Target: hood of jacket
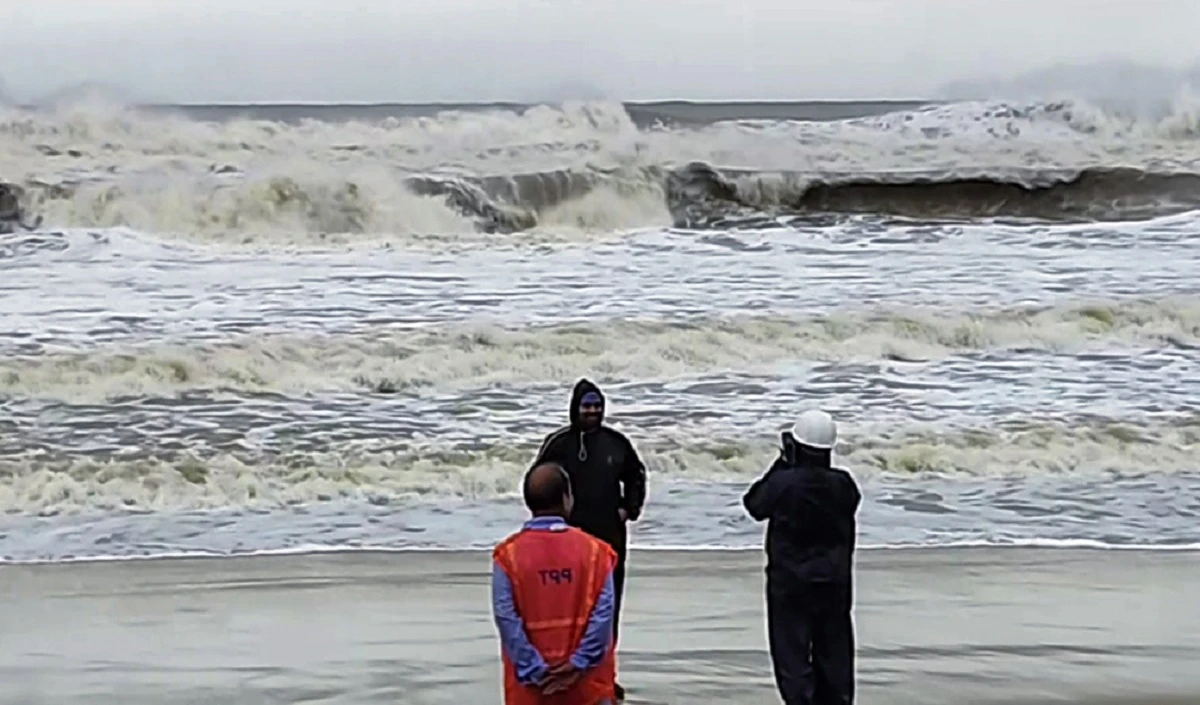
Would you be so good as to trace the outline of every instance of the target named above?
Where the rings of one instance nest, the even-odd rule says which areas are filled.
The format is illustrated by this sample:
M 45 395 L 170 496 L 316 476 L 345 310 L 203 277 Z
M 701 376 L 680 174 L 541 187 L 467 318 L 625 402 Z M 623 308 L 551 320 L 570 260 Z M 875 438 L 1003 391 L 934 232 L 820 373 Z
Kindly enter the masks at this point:
M 569 418 L 571 427 L 576 429 L 580 428 L 580 413 L 579 409 L 582 399 L 587 393 L 592 392 L 596 393 L 601 399 L 604 406 L 599 419 L 603 423 L 607 409 L 607 401 L 603 393 L 597 385 L 585 378 L 581 378 L 575 385 L 572 392 L 569 411 Z

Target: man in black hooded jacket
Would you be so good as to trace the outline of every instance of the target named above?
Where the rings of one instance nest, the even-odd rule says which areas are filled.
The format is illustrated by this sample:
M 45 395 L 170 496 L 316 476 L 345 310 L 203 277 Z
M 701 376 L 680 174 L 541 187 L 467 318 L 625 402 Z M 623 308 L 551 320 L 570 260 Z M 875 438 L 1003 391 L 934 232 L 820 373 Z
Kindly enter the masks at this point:
M 570 423 L 546 436 L 532 465 L 548 462 L 560 464 L 569 474 L 575 500 L 569 523 L 606 542 L 617 552 L 618 560 L 613 576 L 615 589 L 614 620 L 614 645 L 617 639 L 624 581 L 627 546 L 626 522 L 639 519 L 646 496 L 646 470 L 633 445 L 625 435 L 605 425 L 605 397 L 596 385 L 586 378 L 576 382 L 571 396 L 569 412 Z M 617 685 L 617 700 L 623 699 L 624 689 Z

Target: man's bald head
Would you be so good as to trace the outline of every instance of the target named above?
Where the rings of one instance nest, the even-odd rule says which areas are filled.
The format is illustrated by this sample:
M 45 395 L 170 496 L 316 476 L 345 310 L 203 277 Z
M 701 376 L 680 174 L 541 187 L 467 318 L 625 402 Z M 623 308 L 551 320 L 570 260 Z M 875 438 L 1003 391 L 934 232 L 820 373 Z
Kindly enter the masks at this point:
M 553 463 L 542 463 L 532 468 L 525 476 L 523 490 L 525 503 L 533 515 L 559 515 L 566 517 L 571 511 L 571 489 L 568 475 L 560 465 Z

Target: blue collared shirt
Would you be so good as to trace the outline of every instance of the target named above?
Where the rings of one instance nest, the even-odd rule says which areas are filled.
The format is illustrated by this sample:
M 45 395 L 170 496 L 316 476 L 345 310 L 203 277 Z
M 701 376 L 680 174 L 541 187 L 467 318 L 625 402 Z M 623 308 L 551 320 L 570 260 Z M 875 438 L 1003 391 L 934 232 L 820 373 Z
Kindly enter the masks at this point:
M 492 594 L 494 619 L 499 630 L 502 647 L 514 665 L 518 681 L 525 685 L 536 685 L 546 677 L 549 666 L 530 641 L 522 618 L 517 611 L 511 582 L 507 574 L 499 564 L 493 563 Z M 614 612 L 614 581 L 610 571 L 591 615 L 581 643 L 570 659 L 573 665 L 580 670 L 587 670 L 598 665 L 607 651 L 612 640 Z M 522 530 L 561 531 L 568 525 L 560 517 L 536 517 L 525 523 Z

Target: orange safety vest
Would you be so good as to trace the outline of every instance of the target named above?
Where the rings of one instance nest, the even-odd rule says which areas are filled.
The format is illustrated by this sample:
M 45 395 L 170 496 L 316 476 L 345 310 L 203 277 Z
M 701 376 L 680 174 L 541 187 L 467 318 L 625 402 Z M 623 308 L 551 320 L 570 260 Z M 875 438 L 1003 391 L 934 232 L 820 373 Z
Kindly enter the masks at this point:
M 605 579 L 617 562 L 616 552 L 605 543 L 574 527 L 566 527 L 561 530 L 526 530 L 510 536 L 496 547 L 492 555 L 511 581 L 517 613 L 521 616 L 531 643 L 551 667 L 564 663 L 581 643 L 591 614 L 603 588 Z M 502 649 L 505 705 L 594 705 L 606 699 L 615 699 L 615 650 L 612 644 L 600 664 L 588 671 L 569 689 L 547 696 L 535 687 L 523 686 L 517 679 L 514 665 Z

